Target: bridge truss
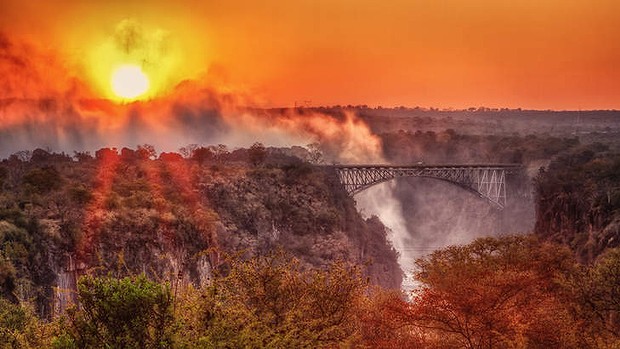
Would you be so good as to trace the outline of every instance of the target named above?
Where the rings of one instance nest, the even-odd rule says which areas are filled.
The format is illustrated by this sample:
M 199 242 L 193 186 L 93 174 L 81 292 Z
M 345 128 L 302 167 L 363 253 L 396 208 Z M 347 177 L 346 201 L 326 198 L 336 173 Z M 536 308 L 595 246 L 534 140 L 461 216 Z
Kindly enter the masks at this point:
M 497 164 L 499 165 L 418 165 L 402 166 L 380 165 L 337 165 L 327 166 L 334 169 L 346 191 L 352 196 L 376 184 L 400 177 L 419 177 L 432 178 L 448 182 L 475 193 L 501 209 L 505 207 L 507 201 L 506 190 L 506 176 L 522 171 L 522 166 L 516 165 Z

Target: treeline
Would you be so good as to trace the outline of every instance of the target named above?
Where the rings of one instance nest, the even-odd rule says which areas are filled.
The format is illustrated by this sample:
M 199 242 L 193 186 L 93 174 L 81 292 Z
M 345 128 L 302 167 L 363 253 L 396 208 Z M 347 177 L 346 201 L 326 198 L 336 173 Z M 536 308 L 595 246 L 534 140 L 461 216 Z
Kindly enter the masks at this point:
M 119 278 L 108 276 L 83 276 L 78 283 L 77 299 L 80 305 L 50 322 L 41 322 L 26 304 L 16 304 L 0 299 L 0 343 L 7 348 L 330 348 L 338 347 L 367 348 L 611 348 L 620 345 L 620 322 L 618 318 L 617 287 L 620 282 L 620 250 L 610 250 L 592 266 L 577 263 L 569 249 L 528 236 L 510 236 L 501 238 L 483 238 L 464 246 L 456 246 L 438 251 L 419 261 L 416 276 L 419 286 L 409 295 L 370 286 L 359 268 L 346 263 L 337 262 L 318 269 L 307 269 L 296 259 L 280 250 L 248 259 L 228 258 L 222 271 L 214 275 L 211 283 L 200 288 L 157 282 L 142 275 Z
M 579 140 L 574 137 L 570 138 L 530 135 L 524 136 L 474 135 L 460 134 L 451 128 L 440 132 L 428 131 L 402 131 L 386 133 L 381 135 L 385 157 L 391 162 L 402 163 L 415 163 L 420 162 L 437 163 L 517 163 L 528 164 L 536 160 L 548 160 L 554 156 L 568 149 L 574 148 L 580 144 Z

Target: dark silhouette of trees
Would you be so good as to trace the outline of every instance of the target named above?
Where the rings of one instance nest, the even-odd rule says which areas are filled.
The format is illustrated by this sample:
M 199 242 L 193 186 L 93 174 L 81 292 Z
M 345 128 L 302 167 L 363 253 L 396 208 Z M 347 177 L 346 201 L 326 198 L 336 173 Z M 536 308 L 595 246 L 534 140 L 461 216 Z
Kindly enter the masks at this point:
M 34 168 L 24 175 L 23 182 L 27 189 L 30 189 L 37 193 L 46 193 L 53 190 L 60 188 L 62 184 L 62 179 L 60 174 L 56 168 L 51 166 L 47 166 L 40 168 Z
M 254 166 L 258 166 L 264 163 L 265 160 L 267 156 L 267 151 L 265 147 L 262 143 L 258 142 L 256 142 L 249 148 L 248 155 L 250 163 Z
M 203 163 L 208 162 L 213 160 L 215 156 L 214 152 L 211 148 L 205 147 L 197 147 L 192 151 L 191 155 L 191 159 L 196 161 L 202 164 Z
M 148 144 L 144 144 L 142 145 L 138 145 L 137 147 L 136 154 L 139 159 L 144 160 L 154 159 L 157 157 L 157 153 L 153 145 Z
M 120 155 L 120 159 L 127 162 L 128 161 L 133 161 L 138 159 L 139 157 L 137 153 L 137 152 L 132 149 L 125 147 L 124 146 L 121 150 Z
M 93 158 L 93 157 L 89 151 L 81 151 L 83 152 L 74 151 L 74 158 L 79 162 L 86 162 L 94 159 Z
M 116 148 L 101 148 L 95 152 L 95 158 L 98 160 L 110 160 L 110 159 L 118 157 L 118 153 Z
M 617 228 L 620 223 L 620 156 L 608 154 L 597 144 L 580 148 L 558 157 L 545 169 L 541 170 L 535 180 L 537 199 L 537 219 L 535 229 L 536 233 L 543 238 L 567 244 L 575 251 L 582 261 L 591 262 L 605 249 L 620 246 L 620 235 Z

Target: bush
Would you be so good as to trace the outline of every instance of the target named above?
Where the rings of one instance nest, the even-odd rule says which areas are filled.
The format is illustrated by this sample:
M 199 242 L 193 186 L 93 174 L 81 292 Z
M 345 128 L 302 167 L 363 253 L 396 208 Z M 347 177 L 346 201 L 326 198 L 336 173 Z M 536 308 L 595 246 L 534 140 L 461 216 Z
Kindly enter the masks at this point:
M 30 309 L 17 304 L 13 304 L 4 299 L 0 298 L 0 349 L 9 348 L 21 348 L 25 349 L 32 348 L 45 348 L 50 346 L 49 340 L 51 339 L 50 326 L 39 322 Z
M 57 342 L 57 347 L 102 348 L 167 348 L 171 346 L 172 300 L 169 287 L 150 281 L 144 275 L 119 279 L 108 277 L 98 277 L 86 276 L 81 278 L 78 283 L 78 301 L 82 307 L 72 309 L 69 313 L 70 325 L 69 332 L 60 336 Z
M 23 183 L 34 190 L 34 192 L 41 194 L 60 188 L 62 184 L 62 178 L 59 172 L 55 168 L 50 166 L 45 166 L 47 167 L 33 169 L 26 174 L 23 179 Z
M 205 290 L 194 309 L 198 309 L 198 314 L 193 317 L 199 322 L 185 328 L 197 328 L 198 338 L 192 338 L 195 342 L 186 344 L 190 347 L 202 346 L 213 348 L 312 348 L 337 347 L 351 340 L 356 334 L 356 310 L 367 284 L 362 278 L 359 270 L 337 262 L 325 270 L 306 271 L 302 268 L 297 260 L 280 252 L 275 252 L 268 255 L 256 257 L 247 261 L 231 261 L 229 276 L 216 279 L 213 285 Z

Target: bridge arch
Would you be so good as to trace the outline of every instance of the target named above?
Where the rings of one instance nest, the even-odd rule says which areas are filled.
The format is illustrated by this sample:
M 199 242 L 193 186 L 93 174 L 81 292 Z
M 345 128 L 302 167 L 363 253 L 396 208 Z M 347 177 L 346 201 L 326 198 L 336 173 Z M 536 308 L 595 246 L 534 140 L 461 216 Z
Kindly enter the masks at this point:
M 341 183 L 348 194 L 352 196 L 374 185 L 401 177 L 420 177 L 438 179 L 452 184 L 474 193 L 487 200 L 499 209 L 503 209 L 507 203 L 506 188 L 506 177 L 523 170 L 522 165 L 508 164 L 474 164 L 472 165 L 403 165 L 399 166 L 391 165 L 336 165 L 326 166 L 335 170 Z

